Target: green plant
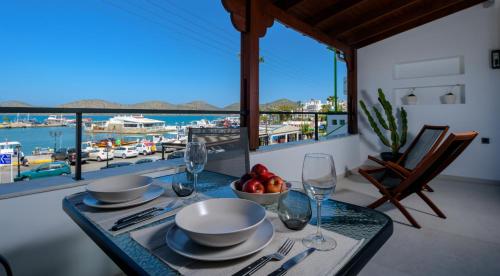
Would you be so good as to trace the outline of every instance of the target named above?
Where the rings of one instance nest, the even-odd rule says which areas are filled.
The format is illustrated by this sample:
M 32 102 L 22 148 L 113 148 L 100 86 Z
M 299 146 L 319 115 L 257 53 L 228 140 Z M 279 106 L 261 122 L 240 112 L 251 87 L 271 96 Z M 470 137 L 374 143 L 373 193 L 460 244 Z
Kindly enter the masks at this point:
M 401 130 L 398 134 L 398 127 L 393 111 L 392 105 L 387 100 L 383 91 L 379 87 L 378 92 L 378 100 L 384 111 L 386 119 L 385 120 L 378 108 L 374 106 L 373 110 L 378 121 L 378 125 L 375 121 L 372 115 L 369 111 L 364 102 L 360 100 L 360 105 L 367 118 L 370 125 L 381 141 L 386 146 L 390 148 L 393 154 L 397 154 L 400 148 L 406 144 L 408 128 L 407 113 L 403 107 L 396 111 L 396 115 L 399 111 L 400 116 L 399 121 L 400 119 Z M 382 131 L 379 125 L 385 130 L 390 132 L 390 141 Z

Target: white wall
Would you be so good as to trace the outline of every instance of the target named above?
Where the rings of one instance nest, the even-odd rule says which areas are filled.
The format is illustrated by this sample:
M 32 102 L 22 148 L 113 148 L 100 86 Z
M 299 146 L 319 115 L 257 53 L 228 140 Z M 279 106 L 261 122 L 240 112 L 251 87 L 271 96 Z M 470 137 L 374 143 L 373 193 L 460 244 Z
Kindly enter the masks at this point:
M 288 180 L 300 180 L 301 178 L 303 160 L 306 153 L 327 153 L 332 155 L 334 159 L 337 175 L 344 175 L 345 171 L 358 167 L 360 163 L 359 154 L 359 135 L 351 135 L 349 136 L 341 137 L 318 142 L 298 144 L 293 146 L 286 146 L 277 150 L 267 149 L 251 153 L 250 158 L 251 166 L 258 163 L 264 164 L 273 172 Z
M 119 269 L 71 219 L 62 211 L 62 201 L 64 196 L 83 191 L 83 187 L 66 189 L 0 200 L 0 253 L 6 257 L 12 266 L 14 275 L 114 275 L 122 272 Z M 4 272 L 0 268 L 0 276 Z
M 446 170 L 445 174 L 485 179 L 500 180 L 500 70 L 492 70 L 490 64 L 490 50 L 500 48 L 500 0 L 488 9 L 479 4 L 473 7 L 400 34 L 358 50 L 358 97 L 368 102 L 375 102 L 377 88 L 382 88 L 394 103 L 394 88 L 442 85 L 461 83 L 465 84 L 466 96 L 466 103 L 459 105 L 419 105 L 407 107 L 410 131 L 413 137 L 423 124 L 448 124 L 453 132 L 472 130 L 478 131 L 480 135 L 461 156 Z M 443 58 L 443 57 L 464 56 L 465 74 L 459 75 L 396 80 L 393 75 L 395 64 L 414 61 Z M 360 109 L 359 118 L 361 147 L 360 152 L 361 160 L 365 160 L 367 155 L 387 150 L 381 146 L 376 137 L 369 128 Z M 480 137 L 488 137 L 492 140 L 490 145 L 480 144 Z

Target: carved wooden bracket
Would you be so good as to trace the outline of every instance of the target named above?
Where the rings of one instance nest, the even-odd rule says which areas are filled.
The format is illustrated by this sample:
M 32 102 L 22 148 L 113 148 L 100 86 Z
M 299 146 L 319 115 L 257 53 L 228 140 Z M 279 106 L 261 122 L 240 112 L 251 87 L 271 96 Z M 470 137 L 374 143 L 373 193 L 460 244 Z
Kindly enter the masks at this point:
M 253 25 L 257 27 L 256 31 L 259 37 L 264 37 L 268 28 L 272 26 L 274 22 L 274 18 L 266 13 L 266 5 L 271 3 L 267 0 L 222 0 L 222 3 L 225 9 L 230 13 L 231 21 L 234 27 L 240 32 L 245 32 L 249 31 L 249 22 L 245 21 L 247 17 L 251 11 L 252 13 L 252 18 L 255 19 L 257 24 Z M 254 9 L 250 11 L 250 5 L 252 1 L 254 5 L 255 3 Z

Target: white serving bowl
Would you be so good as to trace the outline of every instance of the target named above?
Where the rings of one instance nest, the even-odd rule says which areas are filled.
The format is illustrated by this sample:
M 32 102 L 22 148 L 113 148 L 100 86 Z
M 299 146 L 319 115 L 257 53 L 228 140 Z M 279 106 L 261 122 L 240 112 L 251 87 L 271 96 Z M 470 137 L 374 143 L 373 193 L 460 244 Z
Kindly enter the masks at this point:
M 154 180 L 150 177 L 135 175 L 124 175 L 122 176 L 116 176 L 102 179 L 89 183 L 86 187 L 86 189 L 90 195 L 101 202 L 110 203 L 120 203 L 134 200 L 142 196 Z
M 253 193 L 249 193 L 237 190 L 235 187 L 235 182 L 237 181 L 233 181 L 230 185 L 234 193 L 240 198 L 250 200 L 262 205 L 270 205 L 278 202 L 280 195 L 288 192 L 292 185 L 290 183 L 286 182 L 287 188 L 285 191 L 276 193 L 265 193 L 261 194 Z
M 233 198 L 216 198 L 202 201 L 186 206 L 176 214 L 175 221 L 176 225 L 181 229 L 194 241 L 202 245 L 212 247 L 225 247 L 235 245 L 244 242 L 256 231 L 259 226 L 266 218 L 266 213 L 263 207 L 251 201 Z

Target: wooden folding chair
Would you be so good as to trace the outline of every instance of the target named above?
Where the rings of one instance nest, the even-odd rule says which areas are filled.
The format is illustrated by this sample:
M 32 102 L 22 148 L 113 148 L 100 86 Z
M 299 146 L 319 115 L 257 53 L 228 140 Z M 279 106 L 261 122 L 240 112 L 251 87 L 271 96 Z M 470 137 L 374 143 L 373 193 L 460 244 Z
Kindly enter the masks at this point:
M 416 229 L 421 227 L 400 202 L 402 200 L 412 194 L 415 193 L 424 200 L 429 207 L 441 218 L 447 218 L 444 214 L 422 191 L 424 186 L 441 172 L 459 156 L 478 134 L 477 132 L 464 132 L 462 133 L 450 134 L 446 140 L 434 151 L 430 151 L 411 171 L 393 162 L 385 162 L 384 168 L 368 169 L 360 169 L 359 173 L 377 187 L 383 196 L 368 206 L 370 208 L 376 208 L 388 201 L 395 205 Z
M 449 128 L 448 126 L 442 126 L 424 125 L 412 142 L 403 154 L 395 163 L 404 168 L 411 171 L 415 168 L 417 164 L 421 162 L 424 157 L 430 152 L 434 151 L 436 148 L 444 138 Z M 386 162 L 378 159 L 372 156 L 368 156 L 368 160 L 369 159 L 383 166 L 386 166 Z M 427 185 L 423 188 L 430 192 L 433 192 L 433 189 Z

